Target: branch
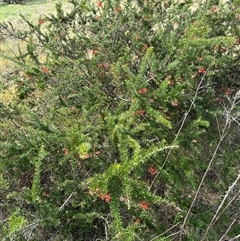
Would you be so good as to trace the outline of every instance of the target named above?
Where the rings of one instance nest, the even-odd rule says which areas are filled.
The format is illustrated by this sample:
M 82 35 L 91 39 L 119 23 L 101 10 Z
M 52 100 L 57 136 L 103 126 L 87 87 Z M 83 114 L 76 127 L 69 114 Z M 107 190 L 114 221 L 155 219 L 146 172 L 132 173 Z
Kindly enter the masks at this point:
M 192 202 L 190 206 L 183 222 L 180 238 L 181 241 L 182 239 L 182 233 L 188 219 L 191 211 L 196 201 L 201 188 L 208 173 L 216 156 L 221 144 L 228 132 L 231 125 L 231 118 L 232 112 L 235 106 L 236 100 L 237 100 L 236 95 L 233 100 L 234 101 L 229 103 L 231 103 L 231 105 L 229 109 L 225 111 L 226 120 L 219 140 L 217 145 L 206 170 L 202 178 L 194 197 Z M 215 215 L 214 218 L 214 220 L 212 220 L 207 229 L 202 239 L 200 240 L 202 241 L 205 239 L 210 228 L 215 219 Z M 240 177 L 240 174 L 237 179 L 236 179 L 234 183 L 231 187 L 232 188 L 236 183 Z M 219 211 L 223 204 L 224 203 L 222 203 L 216 214 L 217 215 Z M 224 202 L 226 198 L 224 198 L 223 202 Z M 228 195 L 224 196 L 227 197 Z
M 188 115 L 193 107 L 194 107 L 196 98 L 197 98 L 198 93 L 204 79 L 208 71 L 209 67 L 208 68 L 201 79 L 198 85 L 193 98 L 191 101 L 191 104 L 189 108 L 185 114 L 184 113 L 183 120 L 179 129 L 173 141 L 174 144 L 176 140 L 177 140 L 184 125 Z M 160 170 L 154 178 L 149 188 L 149 190 L 150 190 L 158 177 L 160 175 L 161 171 L 165 166 L 168 160 L 172 150 L 174 149 L 172 148 L 170 148 L 163 164 Z
M 183 120 L 179 129 L 174 139 L 173 143 L 177 140 L 180 134 L 181 130 L 182 130 L 188 115 L 189 115 L 190 112 L 195 105 L 195 101 L 198 95 L 198 93 L 203 81 L 205 78 L 208 71 L 209 67 L 208 68 L 201 79 L 198 85 L 193 98 L 191 101 L 191 104 L 189 108 L 185 114 L 184 113 Z M 162 169 L 163 169 L 171 153 L 172 149 L 170 149 L 164 162 L 161 168 Z
M 217 219 L 218 214 L 222 207 L 228 197 L 230 193 L 236 185 L 238 181 L 240 178 L 240 173 L 233 183 L 229 188 L 224 197 L 216 212 L 207 228 L 203 236 L 202 240 L 204 240 L 206 237 L 209 231 L 213 224 Z
M 61 211 L 67 204 L 73 195 L 74 193 L 74 191 L 72 192 L 71 193 L 61 206 L 58 211 Z

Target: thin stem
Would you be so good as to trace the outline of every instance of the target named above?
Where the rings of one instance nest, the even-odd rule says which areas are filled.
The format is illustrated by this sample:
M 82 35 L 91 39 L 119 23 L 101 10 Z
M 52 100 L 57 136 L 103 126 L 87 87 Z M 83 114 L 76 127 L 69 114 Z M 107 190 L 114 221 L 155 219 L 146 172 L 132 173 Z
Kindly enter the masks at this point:
M 204 80 L 206 75 L 208 71 L 208 69 L 207 69 L 200 81 L 198 85 L 194 95 L 193 100 L 191 100 L 191 104 L 189 108 L 185 114 L 184 115 L 183 120 L 179 129 L 174 139 L 173 143 L 177 140 L 182 130 L 186 120 L 190 112 L 195 105 L 195 101 L 198 95 L 198 93 L 203 81 Z M 162 166 L 161 169 L 163 169 L 171 153 L 172 149 L 170 149 L 165 160 L 165 161 Z
M 222 130 L 220 138 L 212 156 L 207 168 L 202 178 L 194 197 L 192 202 L 184 219 L 181 232 L 180 239 L 181 241 L 182 239 L 183 231 L 190 214 L 191 211 L 195 203 L 200 192 L 200 190 L 209 171 L 216 156 L 221 144 L 228 132 L 231 125 L 231 119 L 232 121 L 231 115 L 233 110 L 235 106 L 236 100 L 237 100 L 236 95 L 233 100 L 233 102 L 230 102 L 231 105 L 228 111 L 227 109 L 225 114 L 226 118 L 224 126 Z M 214 218 L 214 220 L 212 220 L 205 233 L 202 239 L 200 240 L 202 241 L 205 239 L 210 228 L 215 219 L 215 215 Z M 219 210 L 221 209 L 219 209 L 216 214 L 218 214 Z M 237 180 L 240 178 L 238 177 L 236 180 Z M 223 206 L 221 204 L 221 206 L 220 208 Z M 236 183 L 236 182 L 237 181 L 233 182 Z
M 217 218 L 216 216 L 215 222 L 214 220 L 214 224 L 226 210 L 231 204 L 238 196 L 240 193 L 240 189 L 228 203 L 226 206 L 218 216 Z
M 168 236 L 162 239 L 166 239 L 176 235 L 182 232 L 180 231 L 178 231 L 174 233 L 169 235 L 170 236 Z
M 61 211 L 67 204 L 73 195 L 74 193 L 74 191 L 72 192 L 71 193 L 61 206 L 58 211 Z
M 234 241 L 239 239 L 240 238 L 240 234 L 236 236 L 235 237 L 230 239 L 229 241 Z
M 196 192 L 192 202 L 184 219 L 182 227 L 181 235 L 182 237 L 182 232 L 184 228 L 189 217 L 191 211 L 195 203 L 201 188 L 206 177 L 208 172 L 210 169 L 218 151 L 223 140 L 223 135 L 222 135 L 216 147 L 211 159 L 205 172 L 203 175 L 203 176 Z M 223 129 L 223 134 L 227 131 L 228 125 L 228 123 L 227 120 Z M 180 239 L 181 241 L 181 236 Z
M 170 228 L 159 235 L 150 240 L 151 241 L 152 241 L 162 236 L 167 233 L 175 227 L 179 225 L 180 223 L 179 221 L 178 223 L 174 225 Z
M 196 98 L 197 98 L 198 93 L 204 79 L 207 73 L 209 68 L 208 68 L 201 79 L 198 85 L 193 98 L 191 101 L 191 104 L 189 108 L 185 114 L 184 113 L 183 120 L 179 129 L 173 141 L 173 143 L 175 143 L 179 136 L 182 129 L 184 125 L 188 115 L 193 107 L 194 107 Z M 165 167 L 166 164 L 173 149 L 174 148 L 170 148 L 163 164 L 160 170 L 161 170 Z M 159 175 L 160 175 L 161 171 L 159 171 L 155 177 L 154 178 L 149 188 L 150 191 L 152 187 Z
M 224 237 L 225 239 L 228 232 L 229 232 L 232 226 L 236 221 L 236 219 L 234 219 L 226 231 L 222 236 L 219 241 L 223 241 L 224 239 Z
M 218 214 L 222 207 L 228 197 L 230 193 L 236 185 L 238 181 L 240 178 L 240 173 L 233 183 L 229 188 L 224 197 L 216 212 L 207 228 L 204 235 L 203 236 L 202 240 L 204 240 L 206 237 L 210 229 L 217 218 Z

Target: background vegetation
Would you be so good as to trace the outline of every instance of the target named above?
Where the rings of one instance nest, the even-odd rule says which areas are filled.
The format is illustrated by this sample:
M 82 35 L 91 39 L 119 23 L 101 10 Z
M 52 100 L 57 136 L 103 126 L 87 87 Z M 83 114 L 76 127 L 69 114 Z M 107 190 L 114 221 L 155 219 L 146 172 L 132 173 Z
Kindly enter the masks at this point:
M 33 22 L 37 22 L 37 19 L 46 14 L 55 13 L 55 5 L 57 1 L 52 0 L 50 1 L 33 1 L 27 0 L 29 1 L 23 1 L 22 4 L 12 4 L 0 3 L 0 22 L 4 22 L 8 23 L 9 22 L 23 32 L 27 27 L 27 25 L 21 17 L 22 16 Z M 4 81 L 4 75 L 9 72 L 13 71 L 13 62 L 8 58 L 14 56 L 18 49 L 18 46 L 22 47 L 27 46 L 25 42 L 11 36 L 7 37 L 4 33 L 4 31 L 0 31 L 0 53 L 1 51 L 0 60 L 0 69 L 1 81 Z M 10 88 L 3 93 L 3 91 L 0 95 L 0 100 L 7 100 L 11 99 L 15 92 L 11 81 L 9 85 Z M 71 6 L 67 1 L 61 1 L 64 7 L 64 11 L 68 11 Z M 7 58 L 4 56 L 8 56 Z
M 20 46 L 11 48 L 14 54 L 5 51 L 5 58 L 12 60 L 11 69 L 3 61 L 5 70 L 2 76 L 1 94 L 9 90 L 14 94 L 2 97 L 0 104 L 1 132 L 0 141 L 0 182 L 1 186 L 0 201 L 1 221 L 0 234 L 3 240 L 117 240 L 238 240 L 239 235 L 240 127 L 240 71 L 239 50 L 240 42 L 239 5 L 238 1 L 221 3 L 211 0 L 202 2 L 142 1 L 80 1 L 72 0 L 66 5 L 57 3 L 55 13 L 42 14 L 40 8 L 45 5 L 35 3 L 39 16 L 22 16 L 23 25 L 2 22 L 1 27 L 2 43 L 15 40 Z M 3 5 L 9 11 L 17 6 Z

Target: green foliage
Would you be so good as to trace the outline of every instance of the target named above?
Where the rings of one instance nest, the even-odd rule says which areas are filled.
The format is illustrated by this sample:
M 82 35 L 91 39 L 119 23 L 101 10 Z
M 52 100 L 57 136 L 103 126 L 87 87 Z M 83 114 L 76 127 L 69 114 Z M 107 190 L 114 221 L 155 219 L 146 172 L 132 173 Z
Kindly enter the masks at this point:
M 17 237 L 17 232 L 25 225 L 26 221 L 24 217 L 19 214 L 19 211 L 15 211 L 15 212 L 11 214 L 8 218 L 8 223 L 7 232 L 6 230 L 7 235 L 6 236 L 4 235 L 3 237 L 13 237 L 11 238 Z
M 237 79 L 239 75 L 239 35 L 236 18 L 230 3 L 223 6 L 212 1 L 198 6 L 195 12 L 191 10 L 191 1 L 181 4 L 168 1 L 161 3 L 157 1 L 112 1 L 92 2 L 71 0 L 72 8 L 66 12 L 60 3 L 56 4 L 56 14 L 44 16 L 34 23 L 22 17 L 30 30 L 16 31 L 13 26 L 1 25 L 20 39 L 27 42 L 26 48 L 20 48 L 18 55 L 12 60 L 19 65 L 14 72 L 10 73 L 6 80 L 14 80 L 15 96 L 9 103 L 1 103 L 1 132 L 0 153 L 2 174 L 0 182 L 4 183 L 4 197 L 7 201 L 0 206 L 6 210 L 9 227 L 4 224 L 2 229 L 5 236 L 15 234 L 35 240 L 50 240 L 59 237 L 63 240 L 166 240 L 173 235 L 179 240 L 202 240 L 202 230 L 207 230 L 213 216 L 221 202 L 220 197 L 236 178 L 239 168 L 238 156 L 239 152 L 239 97 L 237 93 L 239 86 Z M 229 207 L 219 219 L 221 230 L 227 230 L 231 222 L 230 218 L 236 207 L 229 196 Z M 217 240 L 224 234 L 215 224 L 208 233 L 208 239 Z M 237 224 L 233 224 L 229 233 L 236 236 Z M 15 214 L 17 205 L 22 214 Z M 31 223 L 36 224 L 33 229 L 29 228 Z M 31 230 L 30 234 L 22 231 Z

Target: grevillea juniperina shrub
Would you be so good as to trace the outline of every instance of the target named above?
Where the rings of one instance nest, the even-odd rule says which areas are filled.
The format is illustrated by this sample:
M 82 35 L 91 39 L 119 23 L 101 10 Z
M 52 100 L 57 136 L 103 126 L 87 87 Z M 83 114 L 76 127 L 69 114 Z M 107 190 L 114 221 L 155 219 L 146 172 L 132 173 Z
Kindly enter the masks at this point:
M 44 16 L 32 23 L 23 18 L 30 28 L 24 32 L 14 29 L 11 25 L 1 24 L 2 30 L 28 43 L 26 49 L 22 48 L 13 60 L 16 64 L 16 70 L 4 78 L 14 81 L 16 95 L 9 103 L 1 102 L 1 162 L 0 166 L 2 189 L 1 208 L 5 220 L 1 228 L 3 240 L 188 240 L 221 240 L 222 236 L 238 237 L 239 218 L 235 214 L 239 207 L 239 182 L 237 177 L 239 168 L 239 72 L 240 68 L 239 53 L 240 37 L 236 3 L 217 4 L 215 0 L 202 3 L 185 2 L 129 0 L 123 1 L 72 1 L 72 10 L 66 13 L 59 2 L 56 6 L 56 14 Z

